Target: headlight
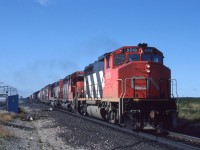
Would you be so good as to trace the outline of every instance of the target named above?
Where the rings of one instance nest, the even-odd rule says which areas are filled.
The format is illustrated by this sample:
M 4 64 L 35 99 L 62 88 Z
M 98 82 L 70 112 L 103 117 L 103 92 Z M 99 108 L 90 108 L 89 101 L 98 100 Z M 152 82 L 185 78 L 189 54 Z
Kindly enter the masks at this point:
M 150 69 L 146 69 L 146 72 L 149 73 L 151 72 Z
M 150 64 L 146 64 L 146 68 L 150 68 L 151 67 Z

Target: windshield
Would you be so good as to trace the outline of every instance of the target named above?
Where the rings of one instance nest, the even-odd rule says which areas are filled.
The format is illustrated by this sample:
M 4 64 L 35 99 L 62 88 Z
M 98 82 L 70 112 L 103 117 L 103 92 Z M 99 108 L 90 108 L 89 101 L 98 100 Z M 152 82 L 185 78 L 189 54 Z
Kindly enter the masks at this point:
M 163 57 L 158 55 L 152 55 L 152 56 L 151 58 L 151 54 L 143 54 L 142 56 L 142 60 L 145 61 L 151 61 L 161 63 L 163 63 Z
M 149 54 L 143 54 L 142 56 L 142 60 L 145 61 L 151 61 L 151 55 Z
M 126 60 L 126 55 L 124 54 L 117 54 L 115 55 L 114 56 L 114 65 L 116 66 L 121 64 L 125 62 Z
M 140 59 L 140 55 L 138 54 L 130 54 L 128 55 L 128 59 L 129 63 L 131 61 L 139 61 Z

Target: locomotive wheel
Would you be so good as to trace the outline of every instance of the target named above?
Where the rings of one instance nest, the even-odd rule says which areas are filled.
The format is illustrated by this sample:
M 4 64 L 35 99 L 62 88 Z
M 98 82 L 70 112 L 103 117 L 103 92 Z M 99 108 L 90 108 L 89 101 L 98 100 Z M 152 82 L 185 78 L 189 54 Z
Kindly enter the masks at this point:
M 171 115 L 171 125 L 172 129 L 176 129 L 177 127 L 177 112 L 173 112 Z
M 177 127 L 177 112 L 174 111 L 174 112 L 169 113 L 167 116 L 166 121 L 165 119 L 165 124 L 164 128 L 171 129 L 176 129 Z
M 130 128 L 128 129 L 133 129 L 133 122 L 131 118 L 130 117 L 130 116 L 125 115 L 124 117 L 124 121 L 125 127 Z
M 87 104 L 84 104 L 82 108 L 83 114 L 85 116 L 87 116 Z
M 81 108 L 80 110 L 80 114 L 86 116 L 87 114 L 87 112 L 83 109 L 85 108 Z
M 133 124 L 132 125 L 133 129 L 138 130 L 143 129 L 144 125 L 144 123 L 142 119 L 141 118 L 133 117 L 133 123 L 132 121 Z
M 109 117 L 109 121 L 110 123 L 114 123 L 115 125 L 116 121 L 116 113 L 113 111 L 111 111 Z
M 133 118 L 133 123 L 132 128 L 136 130 L 142 129 L 141 128 L 141 123 L 137 120 L 139 119 Z

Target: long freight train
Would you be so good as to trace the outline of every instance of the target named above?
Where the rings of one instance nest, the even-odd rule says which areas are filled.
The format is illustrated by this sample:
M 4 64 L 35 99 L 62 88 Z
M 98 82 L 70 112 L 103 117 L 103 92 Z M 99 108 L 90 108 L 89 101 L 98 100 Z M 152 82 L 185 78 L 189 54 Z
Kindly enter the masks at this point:
M 163 64 L 164 57 L 162 52 L 153 47 L 150 47 L 144 43 L 137 46 L 125 46 L 108 53 L 106 53 L 99 57 L 97 61 L 85 67 L 84 71 L 77 71 L 54 83 L 46 86 L 39 91 L 36 92 L 31 95 L 31 99 L 38 99 L 42 101 L 51 103 L 53 105 L 57 106 L 59 105 L 70 111 L 77 112 L 83 115 L 87 115 L 121 125 L 130 126 L 134 129 L 142 129 L 148 126 L 157 127 L 161 126 L 175 128 L 176 126 L 177 115 L 176 100 L 173 96 L 173 90 L 171 75 L 171 70 Z

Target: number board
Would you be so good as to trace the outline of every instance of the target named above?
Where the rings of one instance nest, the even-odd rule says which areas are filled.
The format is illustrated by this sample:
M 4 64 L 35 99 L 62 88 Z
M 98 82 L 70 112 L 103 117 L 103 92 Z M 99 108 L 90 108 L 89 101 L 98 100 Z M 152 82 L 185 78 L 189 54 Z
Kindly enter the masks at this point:
M 144 48 L 144 52 L 148 52 L 152 53 L 153 51 L 153 49 L 146 48 L 145 50 Z
M 126 50 L 124 51 L 129 52 L 138 52 L 138 49 L 136 48 L 126 48 Z

